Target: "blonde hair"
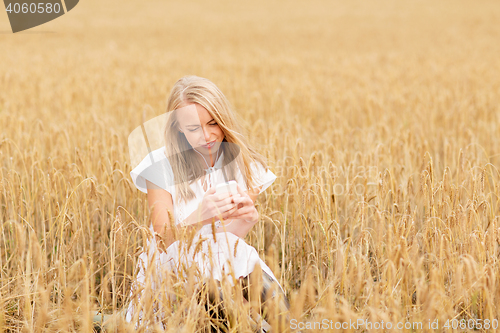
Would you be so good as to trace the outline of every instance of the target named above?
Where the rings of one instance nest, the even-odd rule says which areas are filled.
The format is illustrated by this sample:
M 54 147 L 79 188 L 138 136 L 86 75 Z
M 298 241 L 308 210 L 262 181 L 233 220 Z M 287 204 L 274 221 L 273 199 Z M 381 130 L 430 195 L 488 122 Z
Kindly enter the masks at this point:
M 184 135 L 179 130 L 176 110 L 190 104 L 195 103 L 205 108 L 221 129 L 225 137 L 224 141 L 230 143 L 221 145 L 224 155 L 223 164 L 227 165 L 230 180 L 236 178 L 235 163 L 228 163 L 234 160 L 241 171 L 245 184 L 249 189 L 255 186 L 255 180 L 251 171 L 252 163 L 259 162 L 267 171 L 267 166 L 262 155 L 258 154 L 248 143 L 245 137 L 228 100 L 215 84 L 207 79 L 195 76 L 185 76 L 175 83 L 168 100 L 167 112 L 174 111 L 169 114 L 164 134 L 165 139 L 166 155 L 169 159 L 174 175 L 176 190 L 179 200 L 187 201 L 194 198 L 195 194 L 189 186 L 197 179 L 204 174 L 205 165 L 200 163 L 199 159 Z

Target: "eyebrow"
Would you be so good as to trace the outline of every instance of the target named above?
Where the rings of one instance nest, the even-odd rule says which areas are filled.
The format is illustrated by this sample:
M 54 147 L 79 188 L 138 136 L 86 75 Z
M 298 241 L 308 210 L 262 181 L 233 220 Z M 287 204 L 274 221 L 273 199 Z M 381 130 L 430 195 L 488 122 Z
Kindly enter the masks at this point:
M 193 124 L 189 125 L 186 125 L 186 127 L 197 127 L 201 125 L 198 124 Z M 213 117 L 211 120 L 206 123 L 208 124 L 213 121 L 214 121 Z

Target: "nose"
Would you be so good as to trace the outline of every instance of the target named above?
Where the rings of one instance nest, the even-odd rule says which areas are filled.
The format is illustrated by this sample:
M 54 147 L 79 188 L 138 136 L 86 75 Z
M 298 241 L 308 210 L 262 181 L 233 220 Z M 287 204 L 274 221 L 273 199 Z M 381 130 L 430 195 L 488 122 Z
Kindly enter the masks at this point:
M 206 144 L 207 143 L 208 143 L 210 139 L 211 134 L 209 130 L 210 129 L 204 128 L 203 127 L 203 132 Z

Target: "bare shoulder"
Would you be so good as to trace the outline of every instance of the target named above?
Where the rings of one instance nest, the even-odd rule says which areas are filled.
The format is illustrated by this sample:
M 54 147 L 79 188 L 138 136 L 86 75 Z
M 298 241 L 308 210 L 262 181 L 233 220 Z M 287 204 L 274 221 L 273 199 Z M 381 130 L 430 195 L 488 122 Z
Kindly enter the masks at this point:
M 147 197 L 150 207 L 159 204 L 164 205 L 171 209 L 173 208 L 173 202 L 171 193 L 165 190 L 151 182 L 146 179 L 147 191 Z

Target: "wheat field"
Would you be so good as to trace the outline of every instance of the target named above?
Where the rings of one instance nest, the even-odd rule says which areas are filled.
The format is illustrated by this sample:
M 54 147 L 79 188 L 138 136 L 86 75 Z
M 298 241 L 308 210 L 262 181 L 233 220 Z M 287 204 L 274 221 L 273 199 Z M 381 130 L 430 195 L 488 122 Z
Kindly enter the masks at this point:
M 11 34 L 6 13 L 0 14 L 0 330 L 7 332 L 93 332 L 92 310 L 112 315 L 126 307 L 141 247 L 146 240 L 149 214 L 146 198 L 131 182 L 127 137 L 134 128 L 165 111 L 167 95 L 178 78 L 190 74 L 207 77 L 221 88 L 245 123 L 248 137 L 266 158 L 277 179 L 257 201 L 261 220 L 244 240 L 258 250 L 283 285 L 291 304 L 289 330 L 300 327 L 304 333 L 334 330 L 348 332 L 493 331 L 500 319 L 500 201 L 500 1 L 395 1 L 252 1 L 134 2 L 85 0 L 63 17 L 23 33 Z M 166 286 L 180 295 L 164 320 L 166 332 L 203 332 L 211 319 L 203 307 L 194 301 L 194 291 L 172 283 Z M 250 309 L 236 297 L 237 305 L 229 332 L 250 332 L 244 313 Z M 134 328 L 115 315 L 107 331 L 131 332 Z M 158 322 L 148 327 L 151 332 L 164 331 Z M 272 322 L 276 332 L 285 329 Z M 365 325 L 351 326 L 360 319 Z

